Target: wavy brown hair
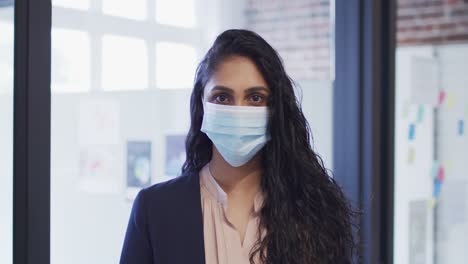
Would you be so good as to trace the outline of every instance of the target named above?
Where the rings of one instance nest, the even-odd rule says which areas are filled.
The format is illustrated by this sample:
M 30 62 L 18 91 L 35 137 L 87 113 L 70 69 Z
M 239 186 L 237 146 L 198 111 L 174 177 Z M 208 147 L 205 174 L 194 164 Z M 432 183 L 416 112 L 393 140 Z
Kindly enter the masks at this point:
M 200 131 L 204 113 L 202 100 L 205 85 L 219 64 L 231 56 L 242 56 L 252 60 L 265 79 L 271 91 L 268 105 L 270 112 L 268 129 L 271 139 L 264 147 L 262 158 L 263 171 L 261 186 L 264 196 L 264 203 L 260 213 L 260 222 L 259 229 L 265 231 L 265 237 L 259 239 L 250 253 L 250 262 L 254 263 L 256 253 L 262 263 L 287 264 L 333 263 L 352 263 L 356 247 L 352 224 L 354 213 L 342 191 L 333 178 L 329 176 L 320 157 L 313 151 L 311 144 L 310 129 L 295 95 L 293 82 L 286 73 L 280 56 L 264 39 L 252 31 L 235 29 L 226 31 L 219 35 L 197 68 L 194 87 L 191 97 L 191 125 L 186 142 L 187 158 L 182 169 L 183 173 L 196 173 L 211 160 L 212 150 L 212 143 L 208 137 Z

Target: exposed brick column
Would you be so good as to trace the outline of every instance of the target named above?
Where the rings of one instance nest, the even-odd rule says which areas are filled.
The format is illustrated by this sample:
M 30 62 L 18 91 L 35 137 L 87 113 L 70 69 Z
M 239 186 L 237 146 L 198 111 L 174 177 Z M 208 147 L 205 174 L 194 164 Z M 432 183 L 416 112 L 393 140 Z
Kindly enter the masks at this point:
M 330 77 L 330 37 L 329 0 L 297 0 L 293 1 L 281 0 L 248 0 L 246 9 L 247 27 L 255 31 L 264 37 L 280 54 L 284 61 L 287 71 L 294 80 L 328 80 Z
M 397 23 L 398 33 L 397 35 L 398 45 L 416 45 L 439 44 L 445 44 L 453 42 L 468 42 L 468 0 L 398 0 L 398 19 Z

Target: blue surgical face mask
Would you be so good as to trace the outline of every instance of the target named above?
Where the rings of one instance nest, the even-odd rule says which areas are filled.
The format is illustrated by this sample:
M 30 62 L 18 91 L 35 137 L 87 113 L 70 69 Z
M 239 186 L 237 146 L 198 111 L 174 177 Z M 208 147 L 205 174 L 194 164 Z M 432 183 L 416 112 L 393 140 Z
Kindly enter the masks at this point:
M 263 147 L 270 138 L 267 132 L 267 128 L 269 113 L 267 107 L 237 106 L 229 106 L 210 103 L 204 103 L 204 115 L 201 130 L 208 136 L 222 156 L 231 166 L 236 167 L 242 166 L 252 159 Z

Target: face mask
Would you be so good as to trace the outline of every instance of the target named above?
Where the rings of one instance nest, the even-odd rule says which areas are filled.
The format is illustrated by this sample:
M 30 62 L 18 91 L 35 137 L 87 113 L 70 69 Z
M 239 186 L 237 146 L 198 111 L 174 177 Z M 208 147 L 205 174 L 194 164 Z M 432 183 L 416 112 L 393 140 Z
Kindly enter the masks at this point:
M 266 133 L 269 113 L 267 107 L 236 106 L 228 106 L 209 103 L 205 103 L 204 108 L 204 115 L 201 130 L 208 136 L 222 156 L 231 166 L 236 167 L 242 166 L 252 159 L 263 147 L 270 138 Z

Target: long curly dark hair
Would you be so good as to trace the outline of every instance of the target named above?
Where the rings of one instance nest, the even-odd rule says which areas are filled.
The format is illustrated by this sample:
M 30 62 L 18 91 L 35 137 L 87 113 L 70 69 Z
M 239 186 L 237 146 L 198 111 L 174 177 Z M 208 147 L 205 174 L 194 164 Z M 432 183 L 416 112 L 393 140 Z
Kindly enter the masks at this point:
M 256 253 L 262 263 L 287 264 L 333 263 L 351 263 L 357 246 L 353 234 L 353 224 L 354 212 L 337 183 L 329 175 L 320 157 L 313 151 L 311 144 L 310 129 L 295 95 L 293 82 L 286 73 L 281 59 L 277 52 L 259 35 L 249 30 L 233 29 L 226 31 L 219 35 L 197 68 L 194 87 L 191 97 L 190 107 L 191 111 L 191 125 L 186 141 L 186 152 L 187 158 L 182 169 L 183 173 L 199 172 L 212 158 L 212 141 L 200 130 L 204 113 L 202 100 L 205 85 L 219 64 L 231 56 L 242 56 L 252 60 L 265 79 L 271 91 L 268 104 L 270 115 L 268 129 L 271 139 L 264 147 L 262 158 L 263 173 L 260 185 L 264 195 L 264 203 L 260 213 L 260 230 L 264 230 L 265 236 L 259 239 L 250 253 L 250 262 L 254 263 Z

